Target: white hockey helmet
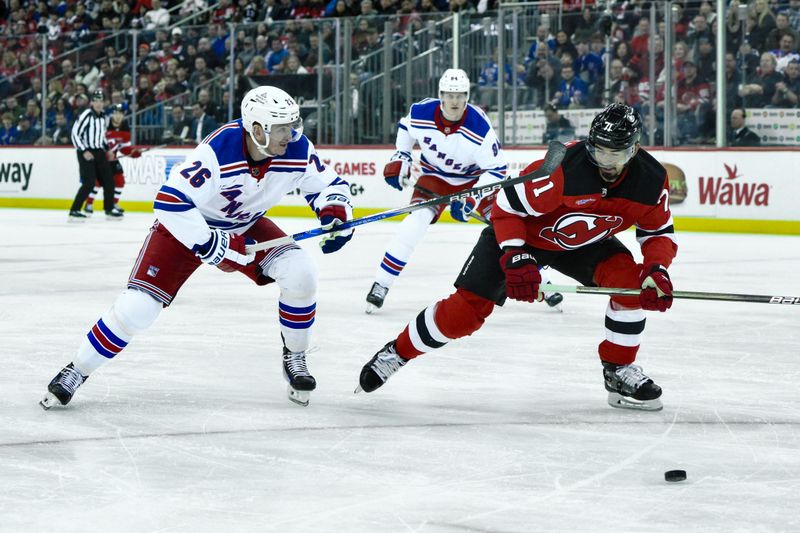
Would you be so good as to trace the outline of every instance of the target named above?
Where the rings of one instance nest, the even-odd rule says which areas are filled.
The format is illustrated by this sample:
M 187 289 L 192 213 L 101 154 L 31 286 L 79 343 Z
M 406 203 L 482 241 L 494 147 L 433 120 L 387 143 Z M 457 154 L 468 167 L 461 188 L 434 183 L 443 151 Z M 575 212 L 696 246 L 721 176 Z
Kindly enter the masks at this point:
M 284 133 L 285 128 L 275 128 L 275 126 L 286 126 L 291 134 L 290 142 L 294 142 L 301 137 L 303 129 L 299 106 L 291 96 L 283 90 L 273 86 L 259 86 L 247 92 L 241 103 L 241 113 L 243 126 L 260 152 L 268 156 L 272 155 L 267 152 L 270 136 L 275 137 L 275 134 Z M 262 126 L 267 137 L 266 144 L 262 145 L 257 142 L 253 133 L 253 126 L 257 123 Z
M 445 92 L 462 93 L 466 93 L 468 101 L 469 100 L 470 90 L 470 81 L 465 71 L 460 69 L 447 69 L 440 78 L 438 86 L 438 90 L 441 98 L 441 93 Z

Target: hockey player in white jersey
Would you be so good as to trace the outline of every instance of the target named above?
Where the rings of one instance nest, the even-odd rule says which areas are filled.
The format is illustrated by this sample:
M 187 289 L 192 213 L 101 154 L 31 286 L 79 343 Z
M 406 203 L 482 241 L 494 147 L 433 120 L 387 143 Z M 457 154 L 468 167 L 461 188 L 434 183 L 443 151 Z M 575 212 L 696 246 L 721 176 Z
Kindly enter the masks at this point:
M 487 116 L 479 108 L 468 103 L 470 92 L 470 81 L 466 73 L 459 69 L 447 69 L 439 80 L 439 99 L 428 98 L 412 105 L 408 114 L 399 121 L 396 142 L 396 151 L 384 169 L 384 178 L 389 185 L 401 191 L 409 184 L 412 159 L 411 152 L 416 143 L 421 149 L 420 165 L 421 172 L 410 202 L 415 203 L 474 187 L 482 187 L 506 178 L 507 164 L 499 141 Z M 389 244 L 377 269 L 374 282 L 367 296 L 367 313 L 371 313 L 382 306 L 389 290 L 405 267 L 415 248 L 421 241 L 430 225 L 436 223 L 446 206 L 438 205 L 412 212 L 401 222 L 395 235 Z M 474 213 L 485 219 L 489 218 L 492 198 L 469 197 L 465 201 L 455 200 L 450 205 L 451 216 L 458 221 L 467 222 Z M 556 299 L 548 297 L 548 304 L 555 305 L 562 299 L 560 293 Z
M 289 399 L 305 406 L 317 383 L 307 368 L 306 355 L 315 318 L 317 275 L 312 258 L 294 242 L 249 255 L 245 248 L 246 241 L 265 241 L 286 236 L 276 224 L 262 215 L 291 190 L 299 189 L 324 226 L 337 226 L 352 217 L 349 185 L 321 163 L 310 141 L 302 133 L 302 121 L 295 100 L 277 87 L 261 86 L 248 92 L 241 103 L 241 119 L 225 124 L 203 140 L 181 165 L 176 166 L 157 194 L 154 205 L 157 218 L 134 265 L 125 291 L 89 330 L 72 361 L 54 377 L 41 404 L 46 410 L 57 404 L 66 405 L 82 382 L 126 347 L 137 333 L 144 331 L 154 322 L 163 308 L 169 306 L 184 283 L 203 262 L 227 272 L 239 271 L 260 286 L 275 282 L 279 287 L 278 316 L 283 344 L 283 372 L 289 383 Z M 352 229 L 330 233 L 320 244 L 324 253 L 336 252 L 352 237 Z

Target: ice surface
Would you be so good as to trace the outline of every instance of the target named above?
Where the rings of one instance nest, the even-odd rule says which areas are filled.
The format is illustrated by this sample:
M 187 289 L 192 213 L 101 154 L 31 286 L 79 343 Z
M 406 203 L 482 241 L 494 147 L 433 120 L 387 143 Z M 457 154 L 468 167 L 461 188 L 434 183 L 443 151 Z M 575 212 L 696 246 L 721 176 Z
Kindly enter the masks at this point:
M 562 315 L 541 304 L 510 303 L 495 312 L 480 332 L 410 363 L 377 393 L 352 395 L 361 366 L 426 305 L 450 293 L 452 281 L 481 229 L 478 225 L 441 224 L 432 228 L 378 313 L 366 316 L 364 299 L 394 224 L 386 222 L 362 226 L 342 252 L 323 257 L 314 240 L 302 242 L 319 263 L 320 281 L 315 345 L 308 363 L 319 384 L 307 409 L 288 402 L 281 372 L 276 286 L 257 287 L 242 276 L 202 266 L 150 331 L 140 334 L 118 358 L 95 373 L 68 407 L 45 412 L 37 405 L 50 378 L 70 360 L 86 331 L 121 291 L 153 215 L 129 213 L 121 223 L 96 218 L 83 225 L 66 225 L 66 211 L 0 209 L 0 349 L 3 356 L 0 403 L 0 531 L 240 532 L 259 531 L 425 532 L 642 531 L 799 531 L 800 498 L 800 306 L 678 301 L 667 314 L 650 314 L 639 362 L 664 390 L 664 411 L 647 414 L 613 409 L 606 404 L 596 346 L 602 339 L 606 297 L 567 294 Z M 678 260 L 671 270 L 676 289 L 800 295 L 800 237 L 683 233 Z M 289 233 L 313 227 L 312 219 L 278 219 Z M 679 467 L 688 471 L 687 482 L 667 485 L 662 472 Z M 636 248 L 632 232 L 622 238 Z M 557 283 L 575 283 L 555 273 Z

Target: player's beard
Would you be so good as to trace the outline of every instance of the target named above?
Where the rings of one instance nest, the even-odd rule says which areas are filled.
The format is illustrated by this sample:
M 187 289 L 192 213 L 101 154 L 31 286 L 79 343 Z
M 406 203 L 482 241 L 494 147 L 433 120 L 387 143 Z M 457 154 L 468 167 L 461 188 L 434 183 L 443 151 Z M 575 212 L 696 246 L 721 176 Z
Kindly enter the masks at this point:
M 608 184 L 612 184 L 618 180 L 621 173 L 614 169 L 607 169 L 600 167 L 598 169 L 602 180 Z

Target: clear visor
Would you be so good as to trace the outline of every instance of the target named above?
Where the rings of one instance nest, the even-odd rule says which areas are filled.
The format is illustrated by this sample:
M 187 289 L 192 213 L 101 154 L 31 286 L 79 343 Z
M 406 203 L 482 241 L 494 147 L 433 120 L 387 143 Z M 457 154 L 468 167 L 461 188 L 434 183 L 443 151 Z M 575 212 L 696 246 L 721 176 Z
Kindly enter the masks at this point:
M 615 150 L 608 148 L 594 145 L 587 143 L 587 149 L 592 160 L 597 166 L 603 169 L 612 169 L 620 172 L 631 159 L 635 152 L 635 144 L 623 150 Z
M 269 140 L 278 142 L 291 141 L 297 140 L 302 135 L 303 127 L 303 123 L 302 118 L 299 118 L 295 121 L 288 124 L 274 124 L 270 126 L 269 133 Z

